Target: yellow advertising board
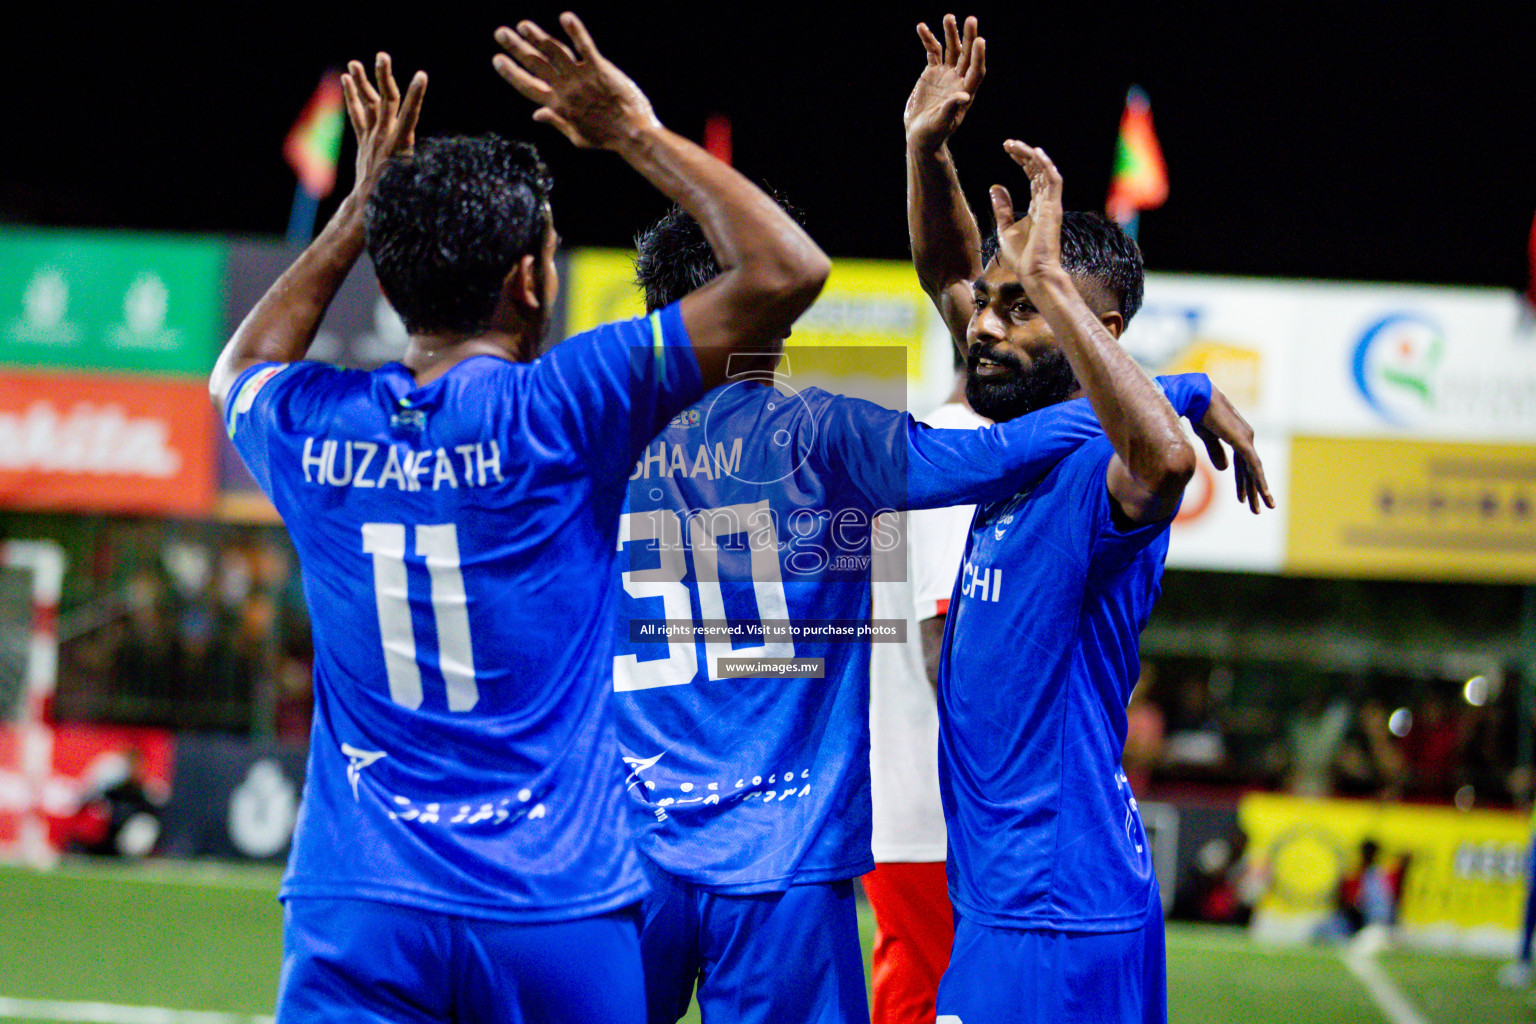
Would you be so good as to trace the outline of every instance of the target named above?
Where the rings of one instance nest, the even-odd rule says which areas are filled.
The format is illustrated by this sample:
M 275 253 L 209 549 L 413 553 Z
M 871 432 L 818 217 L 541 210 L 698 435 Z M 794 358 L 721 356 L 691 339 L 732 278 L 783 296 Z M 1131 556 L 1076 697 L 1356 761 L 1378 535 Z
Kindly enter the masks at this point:
M 901 261 L 837 260 L 821 296 L 796 324 L 786 346 L 795 376 L 901 378 L 917 381 L 923 369 L 922 353 L 931 307 L 909 264 Z M 574 334 L 614 320 L 643 315 L 643 297 L 634 279 L 634 253 L 625 250 L 573 249 L 568 266 L 567 333 Z M 880 353 L 857 352 L 869 348 L 881 349 Z
M 590 330 L 602 324 L 645 315 L 644 297 L 635 279 L 634 251 L 584 248 L 572 250 L 567 265 L 568 280 L 564 282 L 567 298 L 566 336 Z
M 1293 439 L 1290 466 L 1289 520 L 1286 570 L 1301 574 L 1536 583 L 1536 446 L 1501 444 L 1301 436 Z
M 1254 928 L 1273 937 L 1309 938 L 1314 927 L 1333 910 L 1339 882 L 1358 867 L 1360 844 L 1369 838 L 1379 843 L 1381 863 L 1390 866 L 1405 862 L 1398 922 L 1405 936 L 1428 944 L 1494 952 L 1511 950 L 1522 917 L 1527 851 L 1531 840 L 1529 818 L 1513 813 L 1360 801 L 1306 799 L 1277 794 L 1256 793 L 1245 796 L 1239 806 L 1239 822 L 1248 839 L 1248 856 L 1265 888 L 1256 909 Z

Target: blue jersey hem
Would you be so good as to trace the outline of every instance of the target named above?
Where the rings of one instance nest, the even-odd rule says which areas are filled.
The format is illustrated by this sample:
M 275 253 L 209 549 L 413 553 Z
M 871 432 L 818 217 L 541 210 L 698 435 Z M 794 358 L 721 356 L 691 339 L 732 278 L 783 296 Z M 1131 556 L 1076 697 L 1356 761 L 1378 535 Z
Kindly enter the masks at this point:
M 349 899 L 383 903 L 466 918 L 524 923 L 534 923 L 571 920 L 601 915 L 639 902 L 650 890 L 650 884 L 642 880 L 617 892 L 558 906 L 515 907 L 499 904 L 447 900 L 416 892 L 387 886 L 325 883 L 284 883 L 279 890 L 278 899 Z
M 1107 917 L 1083 918 L 1068 918 L 1052 914 L 1025 914 L 999 913 L 977 907 L 951 890 L 950 898 L 957 912 L 976 924 L 996 928 L 1065 932 L 1110 933 L 1133 931 L 1145 925 L 1152 901 L 1158 897 L 1157 887 L 1149 884 L 1147 894 L 1140 911 Z

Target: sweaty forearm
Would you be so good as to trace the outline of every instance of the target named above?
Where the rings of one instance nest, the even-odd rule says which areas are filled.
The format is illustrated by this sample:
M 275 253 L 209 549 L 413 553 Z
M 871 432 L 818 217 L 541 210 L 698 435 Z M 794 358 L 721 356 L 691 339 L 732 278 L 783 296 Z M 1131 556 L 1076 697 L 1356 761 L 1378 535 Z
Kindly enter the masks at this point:
M 362 201 L 350 194 L 311 244 L 277 280 L 239 325 L 217 361 L 209 386 L 216 401 L 222 401 L 225 392 L 244 367 L 260 362 L 291 362 L 301 359 L 314 339 L 327 308 L 364 249 L 365 237 Z
M 1079 295 L 1070 278 L 1064 272 L 1025 282 L 1027 291 L 1062 348 L 1115 451 L 1129 472 L 1152 492 L 1181 483 L 1193 472 L 1194 454 L 1184 434 L 1178 416 L 1162 390 L 1140 368 Z
M 964 197 L 957 171 L 946 144 L 930 150 L 909 140 L 906 155 L 908 224 L 914 267 L 924 290 L 932 297 L 953 283 L 973 280 L 981 274 L 981 239 L 979 227 Z

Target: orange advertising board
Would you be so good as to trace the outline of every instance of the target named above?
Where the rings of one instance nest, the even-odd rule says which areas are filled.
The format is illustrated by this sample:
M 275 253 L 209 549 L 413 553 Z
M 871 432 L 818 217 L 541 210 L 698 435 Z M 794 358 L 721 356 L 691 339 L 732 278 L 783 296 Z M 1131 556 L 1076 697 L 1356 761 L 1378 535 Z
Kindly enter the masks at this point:
M 215 495 L 215 415 L 202 381 L 190 382 L 134 377 L 112 377 L 8 371 L 0 372 L 0 507 L 14 509 L 201 515 L 210 511 Z

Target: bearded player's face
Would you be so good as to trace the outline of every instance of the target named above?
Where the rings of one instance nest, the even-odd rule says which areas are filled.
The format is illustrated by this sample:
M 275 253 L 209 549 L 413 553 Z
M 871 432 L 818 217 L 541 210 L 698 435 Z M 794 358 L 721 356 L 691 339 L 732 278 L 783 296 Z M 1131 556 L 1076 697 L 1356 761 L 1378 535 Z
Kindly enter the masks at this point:
M 967 401 L 977 413 L 1000 423 L 1069 398 L 1079 388 L 1067 359 L 1045 321 L 1026 294 L 1020 282 L 993 260 L 973 286 L 973 310 L 967 330 Z

